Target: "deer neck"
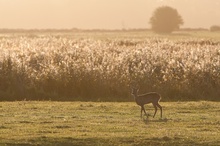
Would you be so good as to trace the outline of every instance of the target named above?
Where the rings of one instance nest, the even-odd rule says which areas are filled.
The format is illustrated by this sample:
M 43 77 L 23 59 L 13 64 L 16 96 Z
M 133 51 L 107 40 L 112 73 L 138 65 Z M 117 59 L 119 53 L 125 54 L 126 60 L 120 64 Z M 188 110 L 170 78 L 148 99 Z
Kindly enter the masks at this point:
M 132 94 L 132 97 L 133 95 L 135 102 L 137 98 L 137 94 Z

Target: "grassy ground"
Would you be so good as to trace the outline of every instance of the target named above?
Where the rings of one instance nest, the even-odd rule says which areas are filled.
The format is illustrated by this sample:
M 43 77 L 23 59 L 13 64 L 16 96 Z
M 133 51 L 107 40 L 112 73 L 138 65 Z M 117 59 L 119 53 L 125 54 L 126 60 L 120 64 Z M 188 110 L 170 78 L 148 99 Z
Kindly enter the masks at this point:
M 220 144 L 220 102 L 214 102 L 201 101 L 197 102 L 161 102 L 164 111 L 162 120 L 159 118 L 160 113 L 159 109 L 155 118 L 152 117 L 140 119 L 140 108 L 135 103 L 91 102 L 45 102 L 23 101 L 21 102 L 0 102 L 0 145 L 96 145 L 166 145 L 211 145 L 215 146 Z M 146 105 L 147 112 L 152 115 L 154 111 L 152 105 Z

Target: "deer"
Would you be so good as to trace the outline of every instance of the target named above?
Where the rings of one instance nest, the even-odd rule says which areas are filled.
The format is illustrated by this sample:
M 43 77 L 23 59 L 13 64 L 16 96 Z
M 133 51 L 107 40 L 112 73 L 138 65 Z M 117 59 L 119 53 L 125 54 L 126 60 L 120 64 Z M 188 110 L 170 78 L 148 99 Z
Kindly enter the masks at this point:
M 155 92 L 151 92 L 139 95 L 138 94 L 139 89 L 137 88 L 132 87 L 131 89 L 132 89 L 131 95 L 134 97 L 135 101 L 137 104 L 138 105 L 141 107 L 141 117 L 142 119 L 142 114 L 143 110 L 145 114 L 146 115 L 148 116 L 145 110 L 144 105 L 147 104 L 152 103 L 155 109 L 155 111 L 153 117 L 154 118 L 157 112 L 157 107 L 159 107 L 161 112 L 161 119 L 162 117 L 162 107 L 159 103 L 159 102 L 161 98 L 160 94 L 159 94 Z

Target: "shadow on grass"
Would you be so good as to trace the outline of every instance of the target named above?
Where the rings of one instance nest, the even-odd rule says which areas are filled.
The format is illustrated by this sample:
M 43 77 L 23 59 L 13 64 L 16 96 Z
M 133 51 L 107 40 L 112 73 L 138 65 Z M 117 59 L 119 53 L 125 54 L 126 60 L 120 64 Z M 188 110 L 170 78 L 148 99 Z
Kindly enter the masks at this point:
M 71 138 L 73 137 L 65 138 L 52 138 L 46 137 L 34 139 L 30 140 L 25 143 L 0 143 L 0 146 L 2 145 L 11 146 L 42 146 L 40 145 L 49 146 L 90 146 L 105 145 L 103 146 L 130 145 L 136 146 L 143 145 L 156 145 L 160 146 L 161 145 L 165 146 L 176 145 L 180 146 L 185 145 L 193 146 L 195 145 L 200 146 L 207 145 L 207 143 L 203 143 L 203 144 L 195 142 L 191 140 L 186 138 L 176 137 L 169 137 L 165 136 L 163 137 L 155 137 L 151 138 L 137 137 L 127 137 L 123 138 L 119 137 L 105 138 L 79 138 Z
M 169 121 L 171 119 L 163 118 L 158 119 L 154 119 L 147 117 L 142 119 L 145 124 L 147 124 L 151 122 L 159 122 L 163 123 L 164 122 L 165 123 Z

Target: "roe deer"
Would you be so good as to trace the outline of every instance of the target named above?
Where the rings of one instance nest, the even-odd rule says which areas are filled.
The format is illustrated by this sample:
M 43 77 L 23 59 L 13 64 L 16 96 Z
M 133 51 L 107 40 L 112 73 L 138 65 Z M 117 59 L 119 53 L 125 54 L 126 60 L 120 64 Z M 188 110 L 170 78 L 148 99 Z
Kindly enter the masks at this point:
M 152 103 L 155 109 L 155 112 L 153 118 L 154 118 L 157 112 L 157 107 L 159 107 L 161 112 L 161 119 L 162 117 L 162 108 L 160 104 L 159 106 L 159 102 L 161 98 L 161 97 L 158 93 L 154 92 L 146 93 L 147 94 L 138 95 L 138 89 L 136 88 L 132 88 L 132 93 L 131 93 L 133 96 L 136 102 L 140 107 L 141 105 L 141 118 L 142 116 L 142 112 L 143 110 L 146 116 L 147 114 L 144 107 L 145 104 Z

